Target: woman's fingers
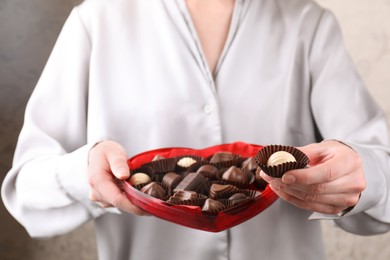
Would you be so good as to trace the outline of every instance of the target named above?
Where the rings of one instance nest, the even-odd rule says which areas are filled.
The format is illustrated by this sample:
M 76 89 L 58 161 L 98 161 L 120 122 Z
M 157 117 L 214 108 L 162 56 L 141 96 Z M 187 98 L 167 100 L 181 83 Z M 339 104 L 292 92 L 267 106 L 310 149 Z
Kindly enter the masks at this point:
M 347 208 L 356 205 L 360 197 L 361 192 L 365 189 L 366 184 L 360 159 L 356 152 L 349 147 L 336 141 L 331 141 L 317 144 L 313 144 L 299 148 L 310 158 L 310 165 L 308 168 L 289 171 L 284 174 L 282 178 L 272 178 L 263 173 L 260 174 L 270 185 L 273 190 L 283 199 L 303 209 L 324 213 L 338 213 Z
M 115 178 L 124 180 L 128 178 L 130 174 L 127 162 L 127 156 L 124 149 L 117 143 L 110 141 L 104 141 L 95 146 L 90 150 L 89 157 L 89 166 L 88 170 L 90 191 L 89 198 L 103 208 L 111 207 L 115 207 L 128 212 L 138 215 L 150 215 L 131 203 L 131 202 L 116 184 Z

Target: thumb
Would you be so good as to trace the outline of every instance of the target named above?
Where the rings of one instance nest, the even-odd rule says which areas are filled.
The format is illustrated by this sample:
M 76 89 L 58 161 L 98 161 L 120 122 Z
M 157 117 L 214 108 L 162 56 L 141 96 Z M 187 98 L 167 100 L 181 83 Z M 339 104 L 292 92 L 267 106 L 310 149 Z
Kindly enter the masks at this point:
M 127 160 L 127 155 L 124 149 L 119 145 L 112 150 L 112 152 L 108 154 L 107 159 L 111 171 L 114 176 L 119 179 L 123 180 L 129 178 L 130 174 L 129 165 L 128 167 Z
M 305 146 L 297 148 L 300 150 L 305 154 L 307 155 L 310 161 L 309 165 L 316 165 L 324 162 L 332 158 L 333 154 L 329 151 L 328 147 L 323 143 L 312 143 L 314 144 L 309 144 Z

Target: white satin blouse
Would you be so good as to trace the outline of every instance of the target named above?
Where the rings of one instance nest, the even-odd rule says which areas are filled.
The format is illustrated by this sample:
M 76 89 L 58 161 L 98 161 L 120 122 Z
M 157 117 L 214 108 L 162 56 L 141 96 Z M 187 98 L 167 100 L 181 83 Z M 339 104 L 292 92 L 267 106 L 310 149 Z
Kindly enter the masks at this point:
M 95 221 L 99 255 L 102 260 L 148 259 L 172 260 L 185 259 L 220 260 L 267 259 L 325 259 L 320 222 L 308 218 L 330 218 L 347 231 L 360 234 L 374 234 L 386 232 L 390 228 L 389 173 L 390 160 L 385 117 L 368 93 L 356 72 L 344 46 L 339 28 L 333 15 L 310 0 L 237 0 L 226 45 L 220 58 L 215 75 L 211 74 L 184 0 L 87 0 L 72 11 L 66 22 L 45 68 L 27 106 L 24 125 L 18 142 L 13 165 L 2 186 L 2 197 L 7 208 L 33 237 L 48 237 L 65 233 L 92 219 Z M 175 146 L 198 148 L 224 143 L 239 141 L 264 145 L 277 144 L 300 146 L 326 139 L 338 139 L 351 145 L 361 156 L 368 185 L 357 206 L 344 217 L 329 216 L 302 210 L 280 200 L 258 216 L 227 231 L 212 233 L 194 230 L 151 217 L 140 217 L 101 208 L 88 200 L 88 187 L 86 175 L 88 150 L 96 141 L 111 139 L 122 144 L 130 156 L 151 149 Z

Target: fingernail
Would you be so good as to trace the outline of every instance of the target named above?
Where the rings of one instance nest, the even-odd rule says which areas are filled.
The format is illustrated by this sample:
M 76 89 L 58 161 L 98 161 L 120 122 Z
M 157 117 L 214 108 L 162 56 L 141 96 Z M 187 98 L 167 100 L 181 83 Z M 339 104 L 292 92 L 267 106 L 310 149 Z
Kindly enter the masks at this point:
M 119 179 L 127 178 L 129 177 L 129 173 L 127 169 L 125 167 L 121 167 L 119 168 L 118 168 L 116 174 Z
M 295 183 L 296 179 L 294 176 L 290 175 L 283 175 L 282 179 L 282 183 L 283 182 L 287 184 L 291 184 Z

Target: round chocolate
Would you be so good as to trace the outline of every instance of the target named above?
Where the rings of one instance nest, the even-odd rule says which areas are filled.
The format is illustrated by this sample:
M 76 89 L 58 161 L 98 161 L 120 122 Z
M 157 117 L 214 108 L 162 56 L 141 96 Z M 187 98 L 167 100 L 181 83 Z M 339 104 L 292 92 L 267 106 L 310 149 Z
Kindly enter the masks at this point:
M 145 173 L 139 172 L 132 175 L 129 180 L 129 183 L 133 186 L 144 184 L 150 183 L 151 182 L 151 178 Z
M 151 182 L 142 188 L 141 191 L 142 192 L 148 195 L 159 199 L 163 199 L 165 197 L 166 193 L 164 189 L 158 184 L 155 182 Z
M 218 172 L 218 168 L 213 165 L 209 164 L 205 164 L 207 165 L 203 165 L 196 171 L 199 173 L 203 174 L 205 177 L 216 176 L 216 175 Z
M 247 184 L 248 182 L 248 178 L 247 174 L 235 166 L 231 166 L 230 168 L 223 173 L 222 178 L 223 179 L 230 182 L 241 184 Z
M 269 158 L 267 162 L 267 166 L 273 166 L 281 164 L 288 162 L 296 162 L 296 161 L 295 157 L 291 154 L 285 151 L 279 151 L 274 153 L 269 157 Z
M 253 199 L 249 197 L 243 193 L 237 193 L 233 195 L 228 199 L 233 203 L 231 204 L 235 205 L 245 203 L 245 202 L 250 201 Z

